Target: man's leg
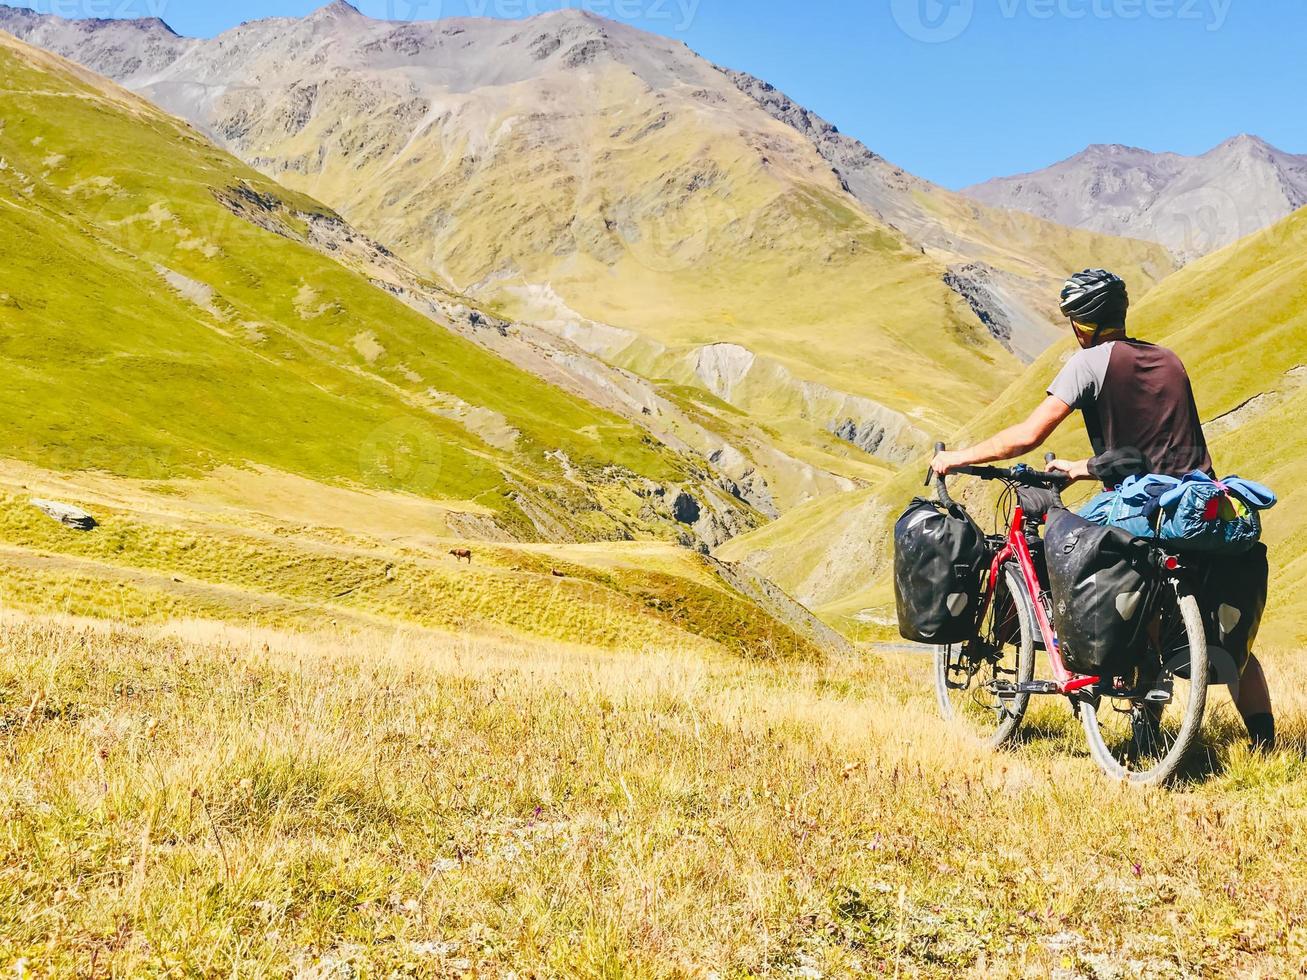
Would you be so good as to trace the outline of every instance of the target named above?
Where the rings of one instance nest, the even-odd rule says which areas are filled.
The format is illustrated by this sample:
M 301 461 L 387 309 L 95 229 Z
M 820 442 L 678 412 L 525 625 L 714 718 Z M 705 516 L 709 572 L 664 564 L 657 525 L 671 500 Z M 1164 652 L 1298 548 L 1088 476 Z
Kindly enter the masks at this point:
M 1275 729 L 1272 705 L 1269 690 L 1263 669 L 1256 655 L 1251 655 L 1241 677 L 1236 707 L 1246 724 L 1255 749 L 1270 751 L 1275 747 Z

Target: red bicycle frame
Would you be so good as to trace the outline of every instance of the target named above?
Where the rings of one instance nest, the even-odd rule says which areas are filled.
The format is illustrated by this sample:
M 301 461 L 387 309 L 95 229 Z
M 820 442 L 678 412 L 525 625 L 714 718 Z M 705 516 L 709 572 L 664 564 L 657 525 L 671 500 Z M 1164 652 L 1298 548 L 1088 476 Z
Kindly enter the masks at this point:
M 1014 559 L 1021 571 L 1039 631 L 1044 643 L 1059 693 L 1068 694 L 1099 683 L 1100 677 L 1079 675 L 1068 670 L 1061 654 L 1059 642 L 1054 624 L 1042 598 L 1043 591 L 1025 533 L 1025 516 L 1019 504 L 1013 507 L 1012 521 L 1004 545 L 993 558 L 990 569 L 989 579 L 977 622 L 982 623 L 991 605 L 1003 566 Z M 1013 601 L 1020 601 L 1018 596 L 1013 596 Z

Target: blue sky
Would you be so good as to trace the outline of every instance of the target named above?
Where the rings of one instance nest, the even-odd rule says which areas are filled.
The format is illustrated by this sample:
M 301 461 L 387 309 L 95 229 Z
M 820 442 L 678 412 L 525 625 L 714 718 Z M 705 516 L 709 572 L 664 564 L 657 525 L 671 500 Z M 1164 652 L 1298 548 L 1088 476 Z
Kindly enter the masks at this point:
M 407 20 L 472 14 L 511 17 L 563 6 L 578 6 L 683 40 L 702 55 L 761 76 L 909 171 L 952 187 L 1049 165 L 1092 143 L 1112 142 L 1197 154 L 1240 132 L 1252 132 L 1289 151 L 1307 153 L 1307 118 L 1301 99 L 1307 92 L 1307 0 L 832 0 L 814 3 L 704 0 L 357 0 L 356 7 L 373 16 Z M 161 16 L 183 35 L 210 36 L 250 18 L 308 13 L 326 0 L 25 0 L 21 5 L 66 16 Z

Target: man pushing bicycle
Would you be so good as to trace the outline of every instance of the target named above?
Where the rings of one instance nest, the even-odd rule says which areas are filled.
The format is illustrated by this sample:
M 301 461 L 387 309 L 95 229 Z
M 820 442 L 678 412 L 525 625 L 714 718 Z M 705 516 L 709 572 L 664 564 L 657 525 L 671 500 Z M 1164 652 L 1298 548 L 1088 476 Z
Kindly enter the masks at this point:
M 1130 337 L 1126 329 L 1129 301 L 1125 281 L 1104 269 L 1082 271 L 1068 280 L 1061 294 L 1060 311 L 1068 317 L 1080 348 L 1050 383 L 1045 400 L 1024 420 L 965 450 L 937 453 L 931 469 L 941 477 L 962 468 L 1020 457 L 1040 447 L 1073 411 L 1081 412 L 1095 456 L 1085 461 L 1052 460 L 1048 468 L 1073 480 L 1096 479 L 1110 489 L 1129 476 L 1148 474 L 1182 477 L 1197 470 L 1212 475 L 1213 469 L 1188 374 L 1179 358 L 1170 350 Z M 1271 699 L 1263 670 L 1255 655 L 1250 655 L 1242 673 L 1236 704 L 1256 748 L 1271 749 L 1276 739 Z

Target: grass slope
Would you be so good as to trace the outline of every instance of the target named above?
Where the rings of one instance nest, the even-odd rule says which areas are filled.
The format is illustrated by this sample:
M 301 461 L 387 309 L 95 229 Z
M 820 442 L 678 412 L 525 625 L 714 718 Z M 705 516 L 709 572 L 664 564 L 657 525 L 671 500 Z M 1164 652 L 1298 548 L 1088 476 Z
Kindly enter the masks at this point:
M 524 488 L 572 488 L 550 450 L 562 450 L 583 476 L 609 466 L 660 482 L 686 476 L 686 463 L 654 444 L 636 427 L 540 381 L 444 330 L 305 245 L 235 217 L 215 196 L 234 192 L 280 198 L 302 216 L 326 211 L 321 205 L 279 188 L 145 103 L 69 63 L 0 37 L 0 269 L 0 359 L 8 381 L 0 395 L 0 436 L 9 455 L 60 469 L 93 469 L 160 479 L 248 461 L 319 479 L 401 490 L 436 499 L 467 501 L 499 513 L 521 533 L 532 533 L 509 499 Z M 580 535 L 625 535 L 592 506 L 580 506 Z
M 0 964 L 36 976 L 317 976 L 758 977 L 1291 976 L 1307 956 L 1303 674 L 1296 658 L 1271 658 L 1287 751 L 1259 761 L 1215 730 L 1214 773 L 1173 794 L 1131 792 L 1097 777 L 1066 711 L 1039 713 L 1027 742 L 1008 754 L 983 751 L 937 721 L 921 658 L 768 666 L 668 649 L 636 655 L 389 631 L 298 634 L 194 624 L 142 629 L 6 616 L 0 635 Z
M 877 513 L 877 491 L 873 487 L 820 497 L 747 534 L 735 538 L 716 549 L 714 553 L 724 560 L 748 563 L 809 606 L 820 606 L 831 597 L 843 595 L 859 589 L 865 582 L 867 550 L 859 544 L 859 537 L 868 539 L 881 528 L 881 521 L 866 518 Z
M 0 485 L 0 603 L 15 609 L 48 610 L 136 623 L 195 617 L 271 627 L 306 628 L 401 626 L 500 637 L 541 637 L 604 649 L 650 649 L 673 642 L 691 649 L 761 658 L 817 658 L 837 640 L 802 612 L 777 605 L 696 552 L 659 542 L 547 545 L 475 542 L 405 526 L 414 514 L 405 500 L 355 490 L 356 501 L 331 501 L 325 518 L 341 524 L 308 523 L 302 506 L 283 516 L 251 510 L 248 502 L 215 506 L 203 483 L 140 484 L 106 477 L 87 481 L 29 470 L 22 487 Z M 76 532 L 49 519 L 28 501 L 32 492 L 76 503 L 94 514 L 100 525 L 91 532 Z M 371 507 L 371 526 L 351 519 L 354 509 Z M 463 563 L 447 552 L 470 548 L 473 560 Z
M 857 205 L 801 135 L 767 117 L 704 63 L 696 64 L 714 90 L 697 97 L 680 88 L 658 92 L 621 64 L 601 60 L 583 71 L 551 70 L 523 81 L 439 93 L 440 121 L 432 124 L 407 81 L 385 71 L 319 80 L 306 119 L 275 108 L 293 96 L 279 91 L 272 105 L 233 92 L 207 122 L 231 136 L 230 145 L 288 185 L 327 201 L 412 263 L 525 320 L 592 320 L 632 330 L 639 339 L 613 359 L 652 377 L 674 377 L 684 357 L 706 343 L 733 342 L 783 363 L 799 375 L 907 412 L 922 407 L 913 381 L 931 377 L 938 396 L 929 413 L 958 423 L 976 400 L 994 397 L 1019 367 L 990 337 L 964 302 L 943 283 L 944 267 Z M 768 421 L 794 417 L 789 407 L 758 403 L 749 410 Z
M 1061 282 L 1057 277 L 1083 268 L 1105 266 L 1116 270 L 1134 284 L 1135 298 L 1142 297 L 1178 267 L 1164 248 L 1151 242 L 1102 234 L 1053 223 L 1019 211 L 984 206 L 953 192 L 936 188 L 918 195 L 919 202 L 947 226 L 964 230 L 968 240 L 983 248 L 982 257 L 992 267 L 1021 276 L 1042 292 L 1030 296 L 1036 308 L 1048 315 L 1051 330 L 1056 330 L 1056 301 Z

